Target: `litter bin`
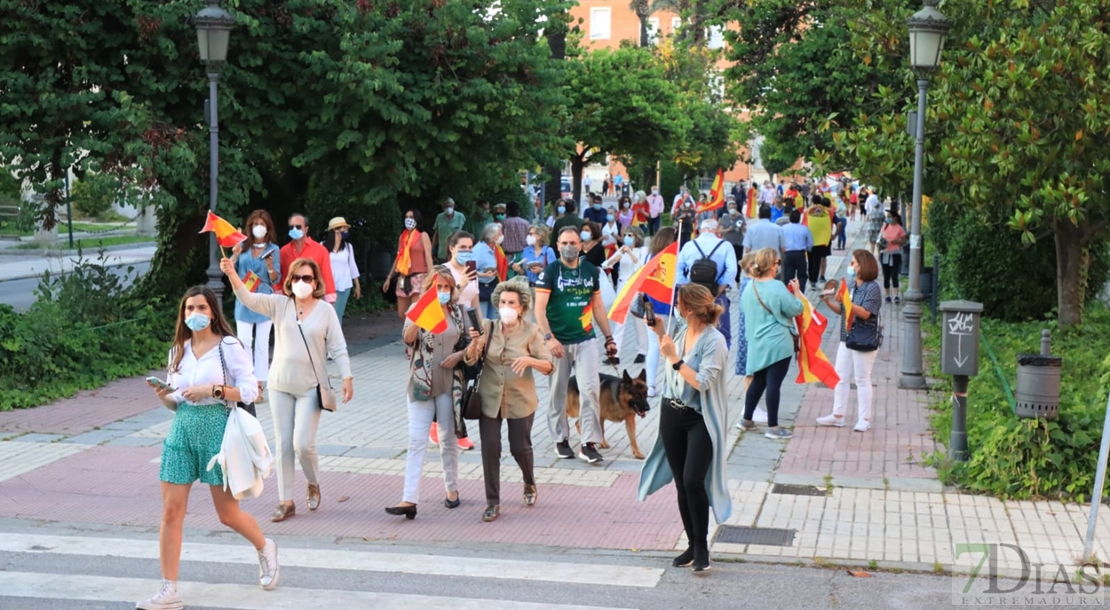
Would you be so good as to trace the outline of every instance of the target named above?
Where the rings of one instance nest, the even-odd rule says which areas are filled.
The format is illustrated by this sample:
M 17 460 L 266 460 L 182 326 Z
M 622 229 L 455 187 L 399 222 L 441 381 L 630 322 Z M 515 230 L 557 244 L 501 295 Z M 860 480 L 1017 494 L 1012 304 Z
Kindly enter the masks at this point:
M 1055 420 L 1058 415 L 1062 366 L 1062 357 L 1038 354 L 1018 354 L 1018 358 L 1015 397 L 1015 414 L 1020 418 L 1039 418 Z

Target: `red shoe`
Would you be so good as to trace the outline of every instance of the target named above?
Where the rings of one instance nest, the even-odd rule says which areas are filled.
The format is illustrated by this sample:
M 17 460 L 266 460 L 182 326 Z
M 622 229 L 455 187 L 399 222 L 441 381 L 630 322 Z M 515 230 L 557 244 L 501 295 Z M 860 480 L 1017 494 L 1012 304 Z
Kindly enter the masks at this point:
M 433 444 L 438 445 L 438 427 L 436 422 L 432 422 L 429 434 L 429 441 Z
M 473 442 L 468 438 L 458 438 L 458 445 L 460 449 L 465 451 L 473 449 L 475 446 Z

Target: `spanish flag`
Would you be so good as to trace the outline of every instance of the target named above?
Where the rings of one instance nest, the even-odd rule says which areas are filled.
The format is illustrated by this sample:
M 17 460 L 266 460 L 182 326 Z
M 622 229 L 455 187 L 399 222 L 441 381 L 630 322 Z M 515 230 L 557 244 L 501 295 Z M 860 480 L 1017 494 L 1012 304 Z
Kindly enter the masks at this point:
M 846 280 L 842 278 L 836 297 L 840 302 L 842 306 L 842 316 L 844 320 L 845 328 L 845 332 L 849 332 L 851 328 L 854 317 L 852 313 L 852 301 L 850 292 L 848 289 Z
M 496 268 L 497 276 L 499 281 L 506 281 L 509 266 L 508 259 L 501 245 L 497 245 L 495 252 Z
M 749 190 L 746 205 L 746 209 L 744 213 L 747 218 L 756 218 L 758 215 L 758 210 L 757 191 L 753 188 Z
M 243 280 L 244 284 L 250 292 L 256 292 L 261 282 L 261 278 L 256 274 L 252 271 L 249 271 L 247 275 Z
M 724 206 L 724 193 L 723 170 L 719 168 L 717 175 L 711 187 L 709 200 L 707 204 L 698 206 L 695 212 L 700 213 L 713 210 L 718 209 Z
M 437 290 L 433 287 L 427 290 L 415 304 L 410 307 L 406 317 L 419 327 L 435 334 L 439 334 L 447 330 L 447 321 L 439 302 Z
M 800 349 L 798 355 L 799 373 L 796 380 L 798 384 L 820 382 L 832 389 L 840 381 L 834 367 L 820 348 L 821 340 L 824 331 L 827 326 L 827 321 L 812 305 L 804 295 L 796 295 L 802 301 L 804 308 L 803 313 L 795 318 L 799 333 L 800 342 Z
M 206 222 L 200 233 L 209 232 L 215 232 L 218 244 L 222 247 L 232 247 L 241 242 L 247 239 L 246 236 L 234 228 L 230 223 L 209 211 L 207 217 Z
M 585 305 L 583 312 L 579 319 L 585 332 L 591 332 L 592 330 L 593 313 L 592 306 L 592 300 Z M 601 281 L 607 281 L 604 277 Z
M 636 294 L 642 292 L 660 301 L 669 303 L 674 290 L 678 248 L 678 242 L 674 242 L 649 260 L 624 283 L 608 313 L 610 319 L 619 323 L 624 323 L 631 303 Z

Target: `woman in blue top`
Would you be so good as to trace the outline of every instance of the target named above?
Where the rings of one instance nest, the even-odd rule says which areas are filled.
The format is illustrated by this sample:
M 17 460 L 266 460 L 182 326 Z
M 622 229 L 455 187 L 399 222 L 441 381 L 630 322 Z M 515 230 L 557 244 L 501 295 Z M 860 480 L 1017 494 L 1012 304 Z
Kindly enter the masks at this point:
M 520 261 L 513 265 L 514 270 L 519 274 L 526 275 L 530 286 L 534 287 L 538 281 L 538 274 L 549 265 L 555 262 L 556 256 L 554 250 L 547 245 L 550 229 L 543 224 L 530 227 L 527 238 L 527 247 L 522 251 Z
M 647 340 L 648 346 L 645 370 L 647 374 L 648 390 L 648 397 L 654 397 L 658 395 L 656 387 L 660 355 L 660 340 L 654 332 L 647 332 Z M 662 227 L 651 240 L 648 258 L 649 260 L 676 241 L 677 235 L 675 227 Z M 671 304 L 647 297 L 658 320 L 666 329 L 671 313 Z
M 745 331 L 748 344 L 746 373 L 753 377 L 747 391 L 742 426 L 746 430 L 754 430 L 756 426 L 752 419 L 757 405 L 765 390 L 768 416 L 768 429 L 764 436 L 773 439 L 789 439 L 793 433 L 777 424 L 781 385 L 786 376 L 794 350 L 795 317 L 803 312 L 803 304 L 795 294 L 803 294 L 796 279 L 790 280 L 789 288 L 775 278 L 780 262 L 778 254 L 774 249 L 767 248 L 757 251 L 749 270 L 752 280 L 741 296 L 741 305 L 745 320 Z
M 479 288 L 479 299 L 483 312 L 484 319 L 497 319 L 497 309 L 491 302 L 491 296 L 495 287 L 499 283 L 497 271 L 497 259 L 496 250 L 503 239 L 500 223 L 490 223 L 483 229 L 480 240 L 472 249 L 478 274 Z
M 727 383 L 724 373 L 729 351 L 723 334 L 715 328 L 723 309 L 704 286 L 686 283 L 678 288 L 674 337 L 664 334 L 665 329 L 657 319 L 652 333 L 658 337 L 662 354 L 670 364 L 665 370 L 662 402 L 657 439 L 642 469 L 638 493 L 640 501 L 674 479 L 680 515 L 690 546 L 671 563 L 676 567 L 693 566 L 694 573 L 709 570 L 708 535 L 709 510 L 712 506 L 717 523 L 724 523 L 730 515 L 731 505 L 725 473 L 725 462 L 727 455 Z
M 272 242 L 275 230 L 271 216 L 264 210 L 255 210 L 247 217 L 245 225 L 250 235 L 247 240 L 234 247 L 231 259 L 240 278 L 249 285 L 248 276 L 253 273 L 258 279 L 251 291 L 260 294 L 274 294 L 274 286 L 281 286 L 280 248 Z M 268 379 L 270 336 L 273 324 L 271 318 L 250 309 L 237 299 L 234 313 L 237 335 L 249 355 L 253 351 L 254 373 L 260 387 L 259 402 L 263 401 L 263 380 Z

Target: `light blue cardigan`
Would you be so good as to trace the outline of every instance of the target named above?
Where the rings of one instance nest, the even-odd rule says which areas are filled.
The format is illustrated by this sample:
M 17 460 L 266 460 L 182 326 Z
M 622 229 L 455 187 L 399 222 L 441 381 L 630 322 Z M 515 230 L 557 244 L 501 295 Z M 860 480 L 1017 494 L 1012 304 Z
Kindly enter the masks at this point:
M 724 523 L 731 513 L 731 498 L 728 492 L 726 470 L 727 448 L 727 379 L 723 373 L 727 364 L 728 350 L 724 336 L 714 327 L 708 327 L 701 333 L 691 353 L 699 355 L 698 378 L 700 389 L 701 409 L 713 446 L 713 455 L 706 482 L 708 497 L 717 523 Z M 638 490 L 638 498 L 641 502 L 648 496 L 671 482 L 674 477 L 665 455 L 660 435 L 659 434 L 643 465 Z M 672 336 L 676 338 L 676 346 L 680 354 L 686 350 L 684 346 L 686 323 L 681 317 L 676 317 Z M 665 369 L 666 385 L 679 375 L 669 364 Z M 667 405 L 659 408 L 672 408 Z

